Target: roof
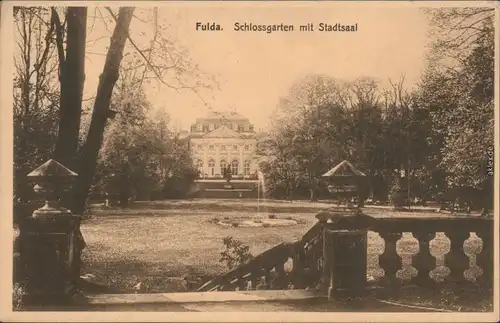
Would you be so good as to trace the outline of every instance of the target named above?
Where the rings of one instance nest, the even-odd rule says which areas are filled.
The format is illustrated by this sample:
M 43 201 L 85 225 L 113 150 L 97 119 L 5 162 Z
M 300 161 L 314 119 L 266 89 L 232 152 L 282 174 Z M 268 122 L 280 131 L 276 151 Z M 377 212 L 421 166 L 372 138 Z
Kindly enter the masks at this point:
M 37 168 L 31 172 L 26 176 L 30 177 L 72 177 L 77 176 L 77 174 L 55 160 L 54 159 L 50 159 L 42 165 Z
M 238 119 L 248 119 L 246 118 L 234 111 L 211 111 L 207 114 L 206 118 L 210 118 L 211 119 L 215 118 Z
M 214 130 L 203 135 L 203 138 L 242 138 L 240 134 L 224 125 L 221 126 Z
M 206 116 L 199 118 L 197 118 L 195 123 L 201 123 L 205 121 L 212 120 L 218 120 L 239 121 L 245 121 L 249 123 L 249 119 L 245 117 L 234 111 L 216 111 L 210 110 L 212 111 L 208 112 Z
M 323 173 L 322 177 L 330 177 L 349 176 L 366 176 L 365 174 L 353 166 L 349 161 L 345 160 L 344 160 L 324 174 Z

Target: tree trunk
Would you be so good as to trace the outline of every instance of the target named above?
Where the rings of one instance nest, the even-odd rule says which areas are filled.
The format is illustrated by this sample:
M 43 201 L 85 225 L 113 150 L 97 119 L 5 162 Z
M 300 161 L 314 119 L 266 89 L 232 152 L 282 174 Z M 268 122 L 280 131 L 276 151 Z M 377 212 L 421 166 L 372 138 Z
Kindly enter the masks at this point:
M 67 40 L 66 53 L 64 56 L 63 47 L 63 42 L 60 22 L 56 10 L 52 11 L 53 22 L 57 25 L 59 32 L 57 39 L 59 51 L 60 108 L 59 111 L 59 130 L 53 158 L 74 171 L 77 153 L 85 75 L 85 57 L 87 14 L 87 7 L 69 7 L 66 15 L 67 25 Z M 80 253 L 84 246 L 84 242 L 78 223 L 75 232 L 78 245 L 76 247 L 74 251 L 74 261 L 71 265 L 72 279 L 75 284 L 78 284 L 80 273 L 81 262 Z M 72 206 L 72 200 L 69 194 L 65 194 L 61 199 L 63 203 L 68 206 Z
M 100 76 L 91 122 L 85 143 L 82 148 L 81 157 L 79 161 L 78 175 L 78 180 L 73 193 L 74 200 L 73 205 L 73 212 L 81 215 L 85 208 L 86 201 L 96 168 L 98 154 L 102 144 L 104 131 L 109 114 L 109 108 L 111 100 L 112 92 L 119 75 L 119 68 L 123 56 L 123 52 L 128 35 L 130 25 L 133 15 L 134 7 L 124 7 L 120 8 L 116 26 L 113 33 L 102 74 Z
M 120 188 L 119 201 L 119 205 L 121 208 L 125 208 L 128 207 L 129 203 L 130 193 L 130 188 L 128 185 L 124 185 Z
M 60 95 L 59 130 L 57 141 L 54 153 L 54 158 L 64 165 L 71 169 L 75 169 L 75 162 L 77 154 L 82 106 L 82 99 L 84 87 L 85 75 L 85 56 L 86 36 L 87 14 L 87 7 L 69 7 L 67 13 L 67 42 L 65 58 L 59 57 L 65 61 L 60 62 L 61 67 L 60 72 Z
M 122 165 L 122 167 L 120 175 L 119 199 L 119 205 L 122 209 L 127 207 L 129 203 L 130 193 L 130 188 L 131 182 L 129 179 L 130 177 L 128 163 L 126 163 Z
M 118 78 L 120 64 L 123 56 L 123 52 L 128 35 L 134 9 L 133 7 L 124 7 L 119 9 L 119 15 L 117 21 L 111 40 L 104 67 L 99 82 L 90 126 L 84 146 L 82 147 L 77 170 L 78 176 L 76 184 L 71 192 L 72 196 L 71 207 L 73 214 L 82 216 L 85 208 L 86 202 L 96 169 L 98 154 L 102 144 L 105 127 L 109 114 L 109 108 L 113 89 Z M 86 245 L 80 230 L 80 219 L 77 223 L 77 235 L 78 243 L 75 253 L 72 276 L 79 279 L 81 264 L 81 251 Z

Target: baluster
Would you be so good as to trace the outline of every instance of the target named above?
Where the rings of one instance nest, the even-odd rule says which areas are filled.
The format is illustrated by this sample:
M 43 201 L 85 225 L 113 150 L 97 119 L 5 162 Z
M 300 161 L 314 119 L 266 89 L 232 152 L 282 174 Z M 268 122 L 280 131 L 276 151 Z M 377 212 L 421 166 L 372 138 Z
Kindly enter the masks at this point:
M 429 287 L 432 286 L 436 286 L 435 282 L 429 275 L 430 271 L 436 268 L 436 259 L 430 252 L 430 247 L 429 243 L 434 239 L 436 234 L 433 232 L 413 232 L 414 237 L 418 240 L 419 244 L 419 251 L 414 257 L 412 261 L 412 265 L 418 270 L 418 274 L 415 278 L 417 284 L 423 286 Z
M 264 277 L 260 276 L 259 275 L 258 283 L 256 287 L 257 290 L 263 290 L 267 289 L 267 287 L 266 282 Z
M 275 266 L 276 276 L 277 276 L 275 282 L 275 287 L 281 289 L 286 289 L 288 284 L 286 273 L 284 267 L 284 263 L 280 263 Z
M 305 252 L 302 263 L 303 265 L 303 269 L 301 275 L 302 280 L 301 278 L 302 287 L 310 287 L 312 280 L 315 275 L 316 268 L 317 266 L 315 262 L 316 245 L 312 244 L 307 248 Z
M 270 289 L 269 290 L 273 289 L 273 286 L 271 278 L 271 273 L 268 271 L 267 270 L 264 278 L 264 279 L 266 287 L 266 289 Z
M 230 280 L 228 288 L 230 289 L 228 290 L 231 290 L 235 291 L 239 290 L 239 285 L 237 284 L 238 282 L 238 278 L 233 278 L 235 279 Z
M 317 243 L 316 245 L 316 249 L 315 256 L 314 260 L 316 264 L 316 275 L 320 275 L 320 274 L 322 270 L 322 264 L 323 256 L 322 243 Z
M 494 265 L 493 258 L 493 230 L 488 230 L 476 232 L 476 234 L 482 241 L 482 249 L 480 253 L 476 255 L 476 264 L 480 267 L 482 271 L 482 275 L 477 278 L 478 282 L 479 283 L 489 288 L 493 287 L 492 286 L 493 278 L 493 269 Z
M 252 275 L 250 279 L 251 283 L 251 286 L 252 290 L 256 290 L 257 289 L 258 281 L 259 283 L 259 278 L 258 274 L 254 273 L 252 273 Z
M 385 285 L 392 287 L 396 287 L 401 284 L 400 280 L 396 277 L 398 270 L 402 268 L 402 258 L 398 255 L 397 250 L 397 242 L 402 238 L 402 233 L 398 232 L 379 232 L 380 237 L 385 240 L 385 247 L 384 252 L 379 257 L 379 263 L 380 267 L 384 270 L 385 276 L 383 281 Z
M 304 256 L 304 250 L 300 248 L 294 252 L 293 261 L 292 276 L 294 288 L 302 288 L 302 277 L 304 270 L 304 262 L 303 264 Z
M 450 274 L 446 279 L 453 282 L 463 283 L 467 281 L 464 276 L 464 271 L 468 269 L 470 265 L 470 259 L 468 255 L 464 252 L 464 243 L 470 236 L 470 232 L 458 231 L 455 232 L 451 231 L 445 233 L 450 240 L 450 251 L 444 256 L 445 260 L 445 265 L 451 270 Z
M 239 291 L 243 291 L 247 289 L 247 287 L 246 280 L 241 277 L 240 277 L 238 281 L 238 289 Z

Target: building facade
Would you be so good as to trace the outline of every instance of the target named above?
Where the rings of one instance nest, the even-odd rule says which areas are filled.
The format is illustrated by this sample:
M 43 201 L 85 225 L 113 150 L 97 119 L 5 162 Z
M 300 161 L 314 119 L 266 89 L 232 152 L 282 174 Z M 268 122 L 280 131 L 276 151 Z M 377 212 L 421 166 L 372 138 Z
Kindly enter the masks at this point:
M 248 119 L 235 112 L 210 112 L 206 117 L 197 119 L 195 123 L 191 126 L 189 137 L 189 144 L 195 165 L 199 172 L 200 178 L 209 179 L 219 179 L 223 178 L 224 170 L 230 167 L 233 179 L 252 179 L 256 177 L 256 158 L 255 160 L 257 140 L 255 131 L 253 126 Z

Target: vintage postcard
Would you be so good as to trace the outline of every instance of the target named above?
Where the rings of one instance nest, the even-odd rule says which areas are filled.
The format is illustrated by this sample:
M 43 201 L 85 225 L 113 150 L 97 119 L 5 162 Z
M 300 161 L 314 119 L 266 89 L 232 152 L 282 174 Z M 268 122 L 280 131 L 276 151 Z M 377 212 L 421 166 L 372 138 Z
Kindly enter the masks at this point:
M 1 321 L 124 321 L 299 322 L 366 321 L 391 322 L 430 321 L 494 322 L 499 320 L 498 281 L 498 190 L 499 7 L 498 2 L 432 1 L 113 1 L 4 1 L 1 5 L 1 225 Z

